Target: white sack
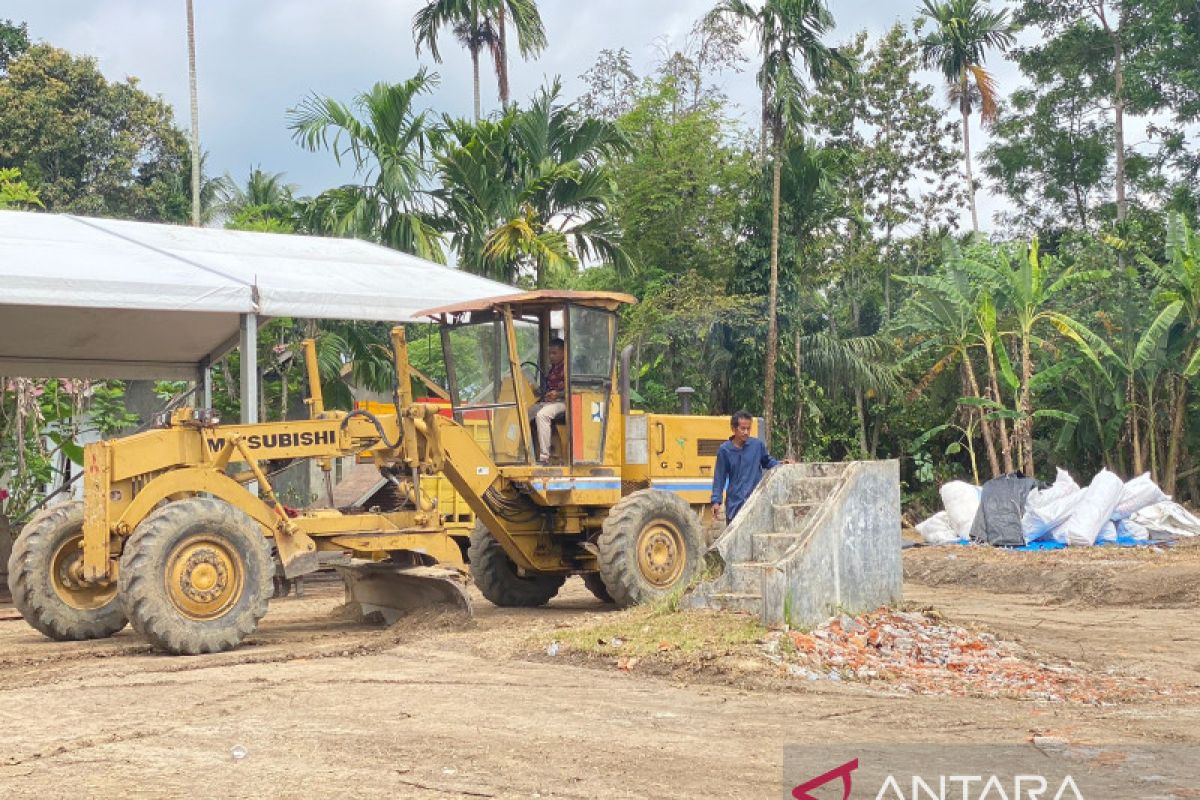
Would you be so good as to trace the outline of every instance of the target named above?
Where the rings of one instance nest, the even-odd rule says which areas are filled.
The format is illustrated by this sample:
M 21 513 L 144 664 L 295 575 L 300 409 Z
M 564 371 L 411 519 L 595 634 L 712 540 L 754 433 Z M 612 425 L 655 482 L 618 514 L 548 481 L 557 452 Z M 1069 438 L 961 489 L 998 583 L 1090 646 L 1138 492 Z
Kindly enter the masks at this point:
M 1145 508 L 1134 514 L 1132 518 L 1133 522 L 1137 523 L 1153 531 L 1161 531 L 1181 537 L 1191 537 L 1200 535 L 1200 519 L 1175 502 L 1166 501 Z
M 955 531 L 949 515 L 946 511 L 941 511 L 923 522 L 916 525 L 916 529 L 928 545 L 944 545 L 958 542 L 960 538 Z
M 958 539 L 965 539 L 969 538 L 971 528 L 980 505 L 981 489 L 962 481 L 953 481 L 943 485 L 940 490 L 940 495 L 944 506 Z
M 1118 532 L 1116 523 L 1110 519 L 1103 524 L 1096 539 L 1095 544 L 1099 545 L 1104 544 L 1115 544 L 1118 537 Z
M 1131 539 L 1141 542 L 1148 541 L 1150 537 L 1149 530 L 1144 526 L 1131 519 L 1121 519 L 1116 524 L 1118 536 L 1121 538 Z
M 1026 509 L 1022 518 L 1022 532 L 1026 543 L 1041 539 L 1065 541 L 1057 535 L 1056 529 L 1069 517 L 1082 497 L 1082 491 L 1071 475 L 1065 470 L 1058 468 L 1056 479 L 1053 485 L 1043 490 L 1032 490 L 1026 498 Z
M 1118 476 L 1106 469 L 1102 469 L 1093 479 L 1090 485 L 1084 489 L 1075 509 L 1061 527 L 1068 546 L 1093 546 L 1102 527 L 1111 518 L 1123 491 L 1124 483 Z
M 1125 484 L 1119 501 L 1114 516 L 1119 519 L 1127 518 L 1146 507 L 1170 500 L 1170 496 L 1166 495 L 1151 478 L 1149 471 L 1129 481 Z

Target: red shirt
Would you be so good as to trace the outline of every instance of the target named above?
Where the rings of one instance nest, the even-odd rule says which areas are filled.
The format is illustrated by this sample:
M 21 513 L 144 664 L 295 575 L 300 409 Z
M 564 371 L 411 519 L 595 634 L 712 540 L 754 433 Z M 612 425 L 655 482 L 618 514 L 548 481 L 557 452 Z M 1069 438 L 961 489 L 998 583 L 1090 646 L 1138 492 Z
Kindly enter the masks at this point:
M 552 364 L 545 376 L 545 389 L 543 396 L 552 391 L 557 392 L 561 398 L 565 388 L 565 382 L 564 365 L 561 363 L 556 365 Z

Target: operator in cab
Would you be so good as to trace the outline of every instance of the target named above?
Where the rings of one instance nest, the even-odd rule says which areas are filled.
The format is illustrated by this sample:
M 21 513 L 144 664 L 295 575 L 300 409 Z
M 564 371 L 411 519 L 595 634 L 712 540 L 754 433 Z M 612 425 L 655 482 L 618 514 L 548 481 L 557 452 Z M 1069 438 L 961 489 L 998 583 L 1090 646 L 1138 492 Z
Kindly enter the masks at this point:
M 540 388 L 538 402 L 529 410 L 536 426 L 538 450 L 538 464 L 543 465 L 549 464 L 554 418 L 565 412 L 565 344 L 563 339 L 557 337 L 550 340 L 548 352 L 549 367 L 543 376 Z

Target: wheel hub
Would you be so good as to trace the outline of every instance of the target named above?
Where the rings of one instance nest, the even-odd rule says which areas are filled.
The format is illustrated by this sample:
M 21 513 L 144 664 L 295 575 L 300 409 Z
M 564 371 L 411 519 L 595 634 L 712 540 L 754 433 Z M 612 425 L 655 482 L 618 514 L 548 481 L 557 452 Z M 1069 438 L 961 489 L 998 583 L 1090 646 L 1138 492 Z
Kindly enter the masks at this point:
M 240 559 L 221 542 L 213 538 L 202 536 L 190 539 L 177 546 L 169 558 L 166 574 L 168 594 L 175 606 L 187 616 L 196 619 L 213 619 L 225 613 L 241 596 L 243 573 Z
M 644 578 L 655 586 L 664 588 L 673 585 L 683 573 L 686 560 L 686 550 L 682 535 L 678 529 L 664 521 L 657 521 L 645 526 L 639 537 L 637 547 L 639 567 Z
M 60 598 L 71 607 L 80 610 L 94 610 L 102 607 L 111 601 L 118 591 L 117 581 L 88 582 L 83 578 L 83 563 L 82 534 L 64 542 L 55 552 L 52 561 L 51 575 L 53 588 Z

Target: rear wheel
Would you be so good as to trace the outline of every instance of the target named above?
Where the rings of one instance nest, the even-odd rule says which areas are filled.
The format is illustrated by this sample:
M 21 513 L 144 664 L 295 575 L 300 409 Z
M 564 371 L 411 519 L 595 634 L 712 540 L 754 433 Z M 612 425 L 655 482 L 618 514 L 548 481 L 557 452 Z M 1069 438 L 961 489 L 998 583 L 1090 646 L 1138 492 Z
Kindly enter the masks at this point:
M 606 586 L 602 577 L 599 573 L 594 572 L 584 574 L 581 576 L 584 583 L 588 590 L 600 601 L 606 603 L 613 603 L 614 601 Z
M 27 524 L 14 543 L 8 566 L 8 585 L 14 604 L 30 625 L 50 638 L 63 641 L 106 638 L 121 630 L 127 623 L 118 595 L 118 583 L 115 579 L 101 583 L 83 581 L 83 502 L 68 502 L 42 512 Z
M 250 518 L 227 503 L 212 498 L 191 498 L 170 503 L 143 519 L 126 544 L 120 570 L 121 598 L 132 626 L 157 648 L 173 654 L 211 653 L 232 649 L 257 628 L 258 623 L 266 613 L 273 588 L 274 567 L 266 540 Z
M 556 595 L 565 581 L 565 575 L 544 575 L 520 576 L 515 565 L 481 521 L 477 523 L 471 537 L 471 542 L 468 553 L 472 579 L 486 599 L 498 606 L 509 607 L 531 607 L 544 605 Z
M 686 502 L 671 492 L 646 489 L 625 496 L 614 506 L 605 520 L 597 544 L 599 551 L 599 573 L 607 590 L 617 604 L 627 606 L 660 600 L 686 587 L 701 567 L 703 550 L 700 526 L 695 514 Z

